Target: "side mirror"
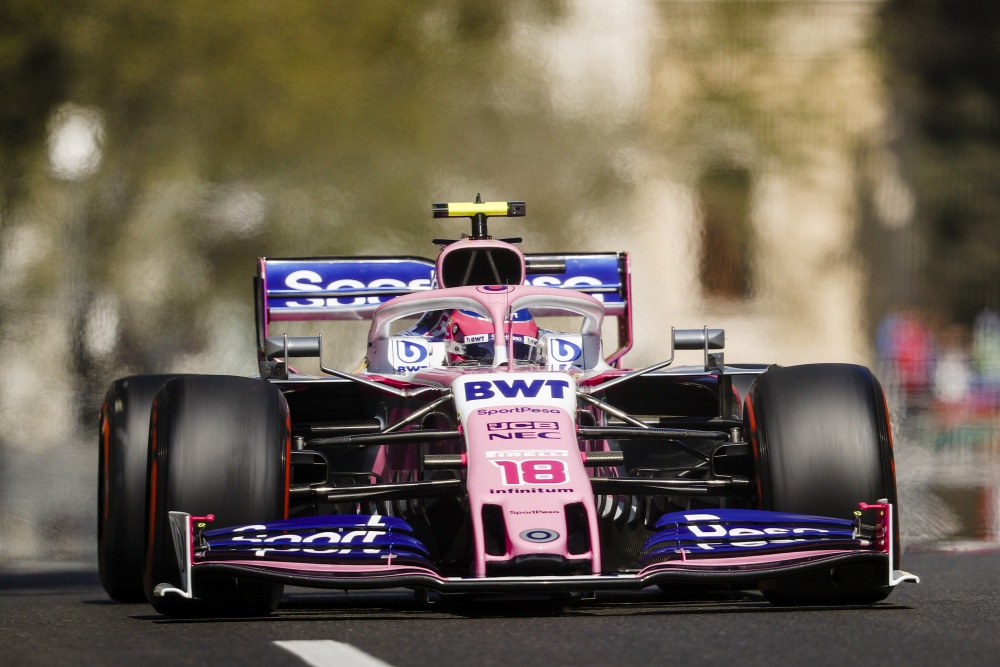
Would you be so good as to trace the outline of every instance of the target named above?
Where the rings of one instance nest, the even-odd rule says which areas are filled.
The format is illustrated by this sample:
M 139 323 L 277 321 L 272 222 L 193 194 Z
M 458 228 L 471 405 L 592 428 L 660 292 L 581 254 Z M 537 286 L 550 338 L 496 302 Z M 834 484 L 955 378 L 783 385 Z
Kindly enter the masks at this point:
M 265 347 L 264 351 L 266 359 L 274 359 L 290 357 L 320 357 L 321 341 L 320 336 L 312 336 L 294 337 L 284 336 L 282 337 L 269 337 L 265 339 Z
M 673 330 L 673 346 L 675 350 L 689 350 L 722 349 L 725 347 L 725 334 L 724 329 L 706 329 L 677 329 Z

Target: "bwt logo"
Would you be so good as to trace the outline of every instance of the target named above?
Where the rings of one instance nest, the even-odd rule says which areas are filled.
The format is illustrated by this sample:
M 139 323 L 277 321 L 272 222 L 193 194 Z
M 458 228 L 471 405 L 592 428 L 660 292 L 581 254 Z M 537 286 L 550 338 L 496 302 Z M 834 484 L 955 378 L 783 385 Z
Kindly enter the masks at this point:
M 532 380 L 530 383 L 521 379 L 508 382 L 504 380 L 467 382 L 464 386 L 465 390 L 465 400 L 470 401 L 488 399 L 496 397 L 498 393 L 504 398 L 515 398 L 519 396 L 527 398 L 536 398 L 546 387 L 551 398 L 564 399 L 565 390 L 569 387 L 569 381 L 552 379 L 548 380 L 540 379 Z
M 419 343 L 407 340 L 398 340 L 396 343 L 396 356 L 399 361 L 406 364 L 416 364 L 422 362 L 427 359 L 429 352 L 427 347 Z
M 582 355 L 582 348 L 568 341 L 556 338 L 551 342 L 550 351 L 550 355 L 554 361 L 568 363 L 576 360 Z

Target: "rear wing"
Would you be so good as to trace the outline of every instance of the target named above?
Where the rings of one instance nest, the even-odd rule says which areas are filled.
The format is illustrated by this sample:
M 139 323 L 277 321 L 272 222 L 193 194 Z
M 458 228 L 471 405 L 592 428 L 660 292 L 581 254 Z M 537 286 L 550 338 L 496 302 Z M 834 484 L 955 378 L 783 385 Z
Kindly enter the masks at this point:
M 435 286 L 435 262 L 425 258 L 406 256 L 390 257 L 260 258 L 255 282 L 255 302 L 257 314 L 257 342 L 262 360 L 265 353 L 265 339 L 270 336 L 271 322 L 321 320 L 370 320 L 376 308 L 393 297 L 431 289 Z M 589 294 L 604 302 L 606 314 L 617 319 L 618 348 L 606 360 L 613 366 L 632 346 L 630 273 L 628 253 L 622 252 L 597 253 L 526 254 L 527 283 L 531 285 L 569 289 Z

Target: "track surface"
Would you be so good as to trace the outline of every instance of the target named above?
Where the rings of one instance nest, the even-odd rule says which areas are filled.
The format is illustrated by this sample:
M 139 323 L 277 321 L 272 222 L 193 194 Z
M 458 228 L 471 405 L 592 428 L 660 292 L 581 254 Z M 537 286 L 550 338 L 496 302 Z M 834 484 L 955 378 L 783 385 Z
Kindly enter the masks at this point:
M 155 614 L 147 604 L 119 604 L 106 599 L 94 570 L 0 571 L 0 665 L 256 665 L 301 667 L 307 663 L 273 643 L 290 640 L 333 640 L 346 643 L 394 667 L 481 665 L 511 667 L 695 665 L 866 665 L 915 664 L 996 665 L 1000 651 L 1000 553 L 908 553 L 905 568 L 923 577 L 920 585 L 901 585 L 886 602 L 869 608 L 775 608 L 754 593 L 695 599 L 642 594 L 598 597 L 596 601 L 560 606 L 514 603 L 461 606 L 419 603 L 407 591 L 351 594 L 288 588 L 281 608 L 267 619 L 172 620 Z M 338 667 L 353 667 L 350 661 L 341 661 Z

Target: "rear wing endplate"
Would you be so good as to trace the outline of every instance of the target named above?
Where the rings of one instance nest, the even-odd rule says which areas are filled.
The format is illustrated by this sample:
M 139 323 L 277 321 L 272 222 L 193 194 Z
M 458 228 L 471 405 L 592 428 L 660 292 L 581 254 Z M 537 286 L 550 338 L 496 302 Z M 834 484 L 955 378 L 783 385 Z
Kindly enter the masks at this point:
M 257 342 L 262 360 L 265 353 L 265 340 L 269 336 L 272 322 L 322 320 L 370 320 L 376 308 L 393 297 L 431 289 L 435 286 L 435 262 L 418 256 L 382 257 L 260 258 L 255 283 L 255 304 L 257 312 Z M 607 315 L 617 319 L 618 347 L 606 360 L 613 365 L 631 348 L 631 297 L 628 253 L 622 252 L 599 253 L 526 254 L 527 283 L 532 285 L 569 289 L 589 294 L 604 302 Z

